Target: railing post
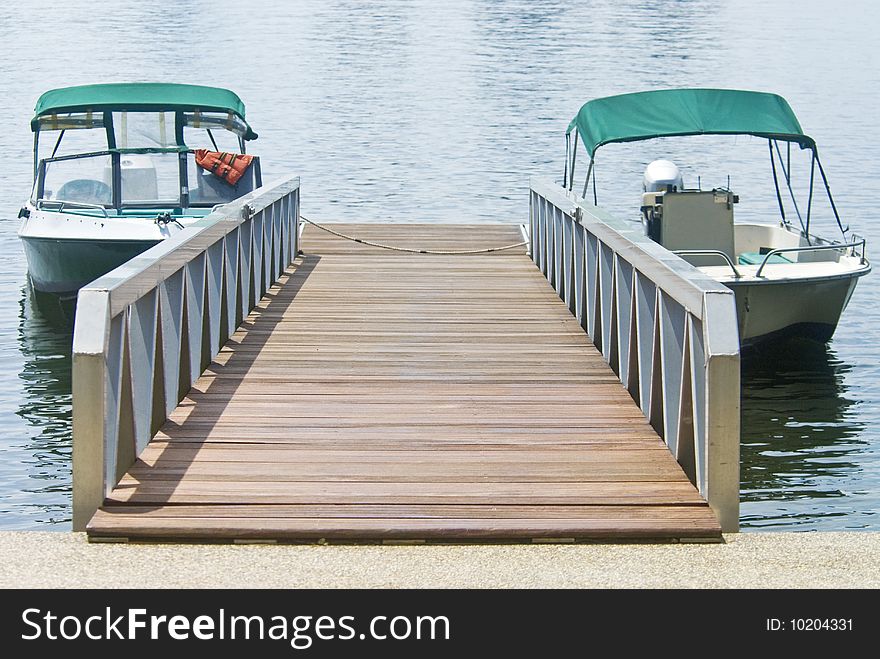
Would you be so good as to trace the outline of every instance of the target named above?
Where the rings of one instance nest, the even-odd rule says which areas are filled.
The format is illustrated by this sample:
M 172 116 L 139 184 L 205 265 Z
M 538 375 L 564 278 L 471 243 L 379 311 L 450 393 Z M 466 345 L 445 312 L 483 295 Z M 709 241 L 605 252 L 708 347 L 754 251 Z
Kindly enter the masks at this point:
M 292 249 L 290 255 L 289 262 L 291 263 L 298 257 L 300 248 L 300 236 L 299 232 L 300 226 L 300 191 L 298 188 L 293 195 L 293 206 L 290 231 L 292 239 Z
M 739 530 L 740 447 L 740 363 L 738 331 L 736 325 L 716 323 L 716 319 L 737 318 L 733 296 L 707 292 L 704 297 L 703 315 L 706 361 L 706 479 L 706 489 L 704 495 L 716 514 L 724 532 L 734 532 Z
M 73 531 L 82 531 L 103 501 L 105 494 L 105 423 L 107 399 L 106 390 L 106 351 L 109 335 L 109 293 L 105 290 L 86 290 L 81 293 L 77 303 L 78 313 L 74 331 L 72 376 L 73 426 Z

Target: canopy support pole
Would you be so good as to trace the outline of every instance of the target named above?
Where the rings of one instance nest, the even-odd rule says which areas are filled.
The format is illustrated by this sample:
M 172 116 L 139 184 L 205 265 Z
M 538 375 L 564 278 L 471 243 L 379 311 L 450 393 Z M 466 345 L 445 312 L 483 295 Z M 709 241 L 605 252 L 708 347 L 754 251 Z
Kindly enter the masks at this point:
M 593 173 L 592 182 L 594 202 L 594 205 L 598 206 L 597 193 L 597 186 L 596 181 L 595 170 Z M 593 161 L 591 161 L 592 165 Z
M 808 202 L 806 214 L 806 237 L 808 244 L 810 243 L 809 232 L 810 226 L 812 199 L 813 197 L 816 155 L 814 150 L 811 161 L 810 186 L 809 184 Z
M 785 225 L 789 224 L 785 214 L 784 206 L 780 191 L 773 149 L 772 140 L 768 140 L 768 146 L 776 194 L 782 220 Z
M 802 230 L 805 236 L 808 234 L 791 185 L 790 174 L 790 168 L 786 168 L 782 158 L 781 151 L 778 145 L 778 141 L 774 140 L 773 142 L 775 146 L 777 154 L 779 158 L 780 165 L 786 178 L 787 186 L 790 196 Z M 809 243 L 809 238 L 807 238 L 807 239 Z
M 818 166 L 826 191 L 831 207 L 839 228 L 844 237 L 844 239 L 849 227 L 844 227 L 841 220 L 835 203 L 833 199 L 828 181 L 821 162 L 818 156 L 818 152 L 814 149 L 814 161 Z
M 60 132 L 53 149 L 51 157 L 54 158 L 60 146 L 63 137 L 66 131 L 63 128 Z
M 585 199 L 587 192 L 588 188 L 592 175 L 594 162 L 591 158 L 588 168 L 583 191 L 581 196 Z
M 791 172 L 791 142 L 786 142 L 787 148 L 787 156 L 786 160 L 787 166 L 787 172 Z M 790 175 L 787 174 L 787 181 L 790 186 Z
M 34 174 L 34 180 L 35 182 L 38 174 L 39 166 L 38 152 L 39 148 L 39 131 L 34 131 L 34 144 L 33 148 L 34 160 L 33 164 Z
M 563 187 L 570 190 L 571 186 L 568 175 L 569 162 L 570 150 L 570 134 L 567 132 L 565 138 L 566 142 L 565 153 L 564 168 L 563 183 Z

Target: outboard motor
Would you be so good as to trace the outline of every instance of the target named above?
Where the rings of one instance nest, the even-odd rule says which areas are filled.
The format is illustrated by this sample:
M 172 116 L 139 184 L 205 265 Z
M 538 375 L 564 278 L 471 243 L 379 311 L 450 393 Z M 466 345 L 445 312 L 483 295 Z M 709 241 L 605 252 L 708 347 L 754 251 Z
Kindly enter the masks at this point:
M 650 193 L 665 191 L 675 191 L 683 189 L 683 183 L 680 170 L 674 163 L 668 160 L 660 159 L 649 163 L 645 170 L 643 182 L 643 200 L 641 208 L 646 235 L 656 242 L 661 243 L 661 226 L 660 213 L 656 212 L 655 195 Z
M 644 175 L 644 192 L 656 192 L 668 190 L 669 186 L 672 186 L 673 191 L 683 189 L 683 185 L 681 173 L 678 167 L 672 161 L 661 159 L 652 162 L 647 166 Z

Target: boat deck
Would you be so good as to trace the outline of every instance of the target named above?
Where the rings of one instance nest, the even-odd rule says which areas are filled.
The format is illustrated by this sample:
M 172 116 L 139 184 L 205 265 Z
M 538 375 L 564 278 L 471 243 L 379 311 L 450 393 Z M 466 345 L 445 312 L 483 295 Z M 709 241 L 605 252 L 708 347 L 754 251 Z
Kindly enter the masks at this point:
M 377 541 L 721 539 L 720 523 L 569 311 L 522 249 L 470 256 L 415 255 L 376 249 L 337 238 L 309 226 L 303 235 L 303 254 L 242 325 L 105 501 L 88 526 L 90 538 L 255 541 Z M 469 249 L 521 242 L 518 226 L 333 225 L 347 233 L 394 244 L 433 249 Z

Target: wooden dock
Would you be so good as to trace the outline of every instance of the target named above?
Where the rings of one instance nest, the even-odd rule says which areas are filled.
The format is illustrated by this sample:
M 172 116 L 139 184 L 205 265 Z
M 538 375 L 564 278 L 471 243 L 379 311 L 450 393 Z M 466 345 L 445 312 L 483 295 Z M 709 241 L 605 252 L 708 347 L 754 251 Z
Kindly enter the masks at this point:
M 415 255 L 375 249 L 337 238 L 308 226 L 302 240 L 303 254 L 244 322 L 108 496 L 87 527 L 91 538 L 304 541 L 509 541 L 550 540 L 721 539 L 719 521 L 576 320 L 523 249 L 470 256 Z M 346 233 L 394 244 L 433 249 L 472 249 L 522 241 L 518 226 L 335 225 Z

